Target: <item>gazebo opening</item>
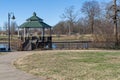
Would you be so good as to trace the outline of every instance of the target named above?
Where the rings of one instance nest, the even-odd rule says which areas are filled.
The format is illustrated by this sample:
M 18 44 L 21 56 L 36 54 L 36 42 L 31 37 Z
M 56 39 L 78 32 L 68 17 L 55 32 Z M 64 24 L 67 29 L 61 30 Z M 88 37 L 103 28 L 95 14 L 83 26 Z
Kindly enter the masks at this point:
M 34 12 L 32 17 L 28 18 L 23 24 L 21 24 L 18 30 L 18 37 L 21 39 L 22 43 L 22 50 L 27 50 L 42 49 L 52 49 L 52 37 L 51 26 L 50 26 L 42 21 L 44 20 L 40 18 L 39 18 L 35 12 Z

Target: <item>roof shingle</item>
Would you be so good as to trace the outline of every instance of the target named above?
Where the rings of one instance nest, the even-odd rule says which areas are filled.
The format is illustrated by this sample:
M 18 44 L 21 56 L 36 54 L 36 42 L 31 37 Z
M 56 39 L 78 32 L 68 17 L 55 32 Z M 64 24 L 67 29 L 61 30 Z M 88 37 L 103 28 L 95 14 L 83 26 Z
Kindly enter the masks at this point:
M 51 28 L 51 26 L 50 26 L 42 21 L 44 20 L 42 19 L 35 15 L 37 14 L 34 12 L 32 17 L 28 18 L 25 23 L 24 22 L 21 26 L 20 24 L 20 28 Z

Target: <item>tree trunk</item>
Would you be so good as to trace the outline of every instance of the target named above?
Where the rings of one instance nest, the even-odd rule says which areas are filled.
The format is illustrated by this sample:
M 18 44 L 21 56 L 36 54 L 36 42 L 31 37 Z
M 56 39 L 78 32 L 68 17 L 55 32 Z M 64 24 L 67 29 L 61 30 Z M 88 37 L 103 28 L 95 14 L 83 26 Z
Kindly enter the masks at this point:
M 114 19 L 113 17 L 114 23 L 114 30 L 115 42 L 115 46 L 118 46 L 119 45 L 118 38 L 117 23 L 117 7 L 116 0 L 114 0 Z

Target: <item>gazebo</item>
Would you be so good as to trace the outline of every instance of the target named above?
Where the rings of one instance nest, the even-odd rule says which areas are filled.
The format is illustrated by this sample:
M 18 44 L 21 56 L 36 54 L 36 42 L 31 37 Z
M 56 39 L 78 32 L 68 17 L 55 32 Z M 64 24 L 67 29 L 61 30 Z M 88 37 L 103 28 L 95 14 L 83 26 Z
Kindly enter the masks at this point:
M 23 24 L 21 24 L 19 28 L 22 30 L 19 30 L 18 28 L 18 37 L 21 37 L 22 42 L 23 40 L 23 45 L 22 46 L 23 50 L 33 50 L 35 48 L 47 48 L 51 49 L 52 47 L 52 37 L 51 26 L 50 26 L 42 21 L 44 20 L 40 18 L 35 14 L 37 13 L 34 12 L 32 17 L 28 18 Z M 36 29 L 40 31 L 41 29 L 42 32 L 41 33 L 43 34 L 34 36 L 31 34 L 31 30 L 35 29 Z M 46 35 L 45 33 L 46 31 L 49 32 L 49 36 L 48 34 Z M 20 33 L 21 31 L 21 35 Z M 34 32 L 35 34 L 35 31 Z

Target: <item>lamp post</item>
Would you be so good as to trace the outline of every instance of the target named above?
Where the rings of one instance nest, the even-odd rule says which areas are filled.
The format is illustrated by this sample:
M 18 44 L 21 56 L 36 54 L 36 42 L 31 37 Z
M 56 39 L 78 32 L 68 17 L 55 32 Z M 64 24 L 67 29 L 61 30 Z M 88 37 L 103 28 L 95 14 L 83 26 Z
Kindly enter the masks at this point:
M 14 13 L 8 13 L 8 51 L 10 51 L 11 50 L 10 45 L 10 33 L 11 35 L 10 28 L 10 19 L 14 19 L 13 20 L 15 19 Z M 13 15 L 12 17 L 10 16 Z

